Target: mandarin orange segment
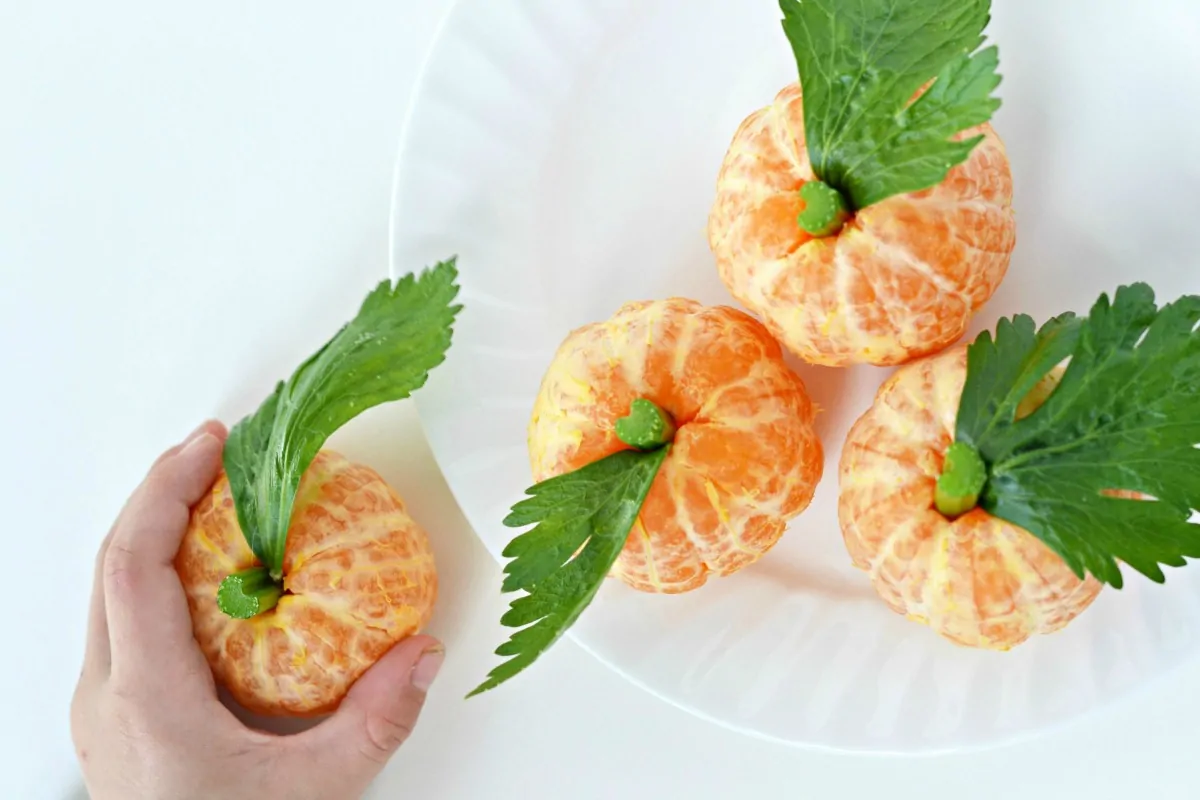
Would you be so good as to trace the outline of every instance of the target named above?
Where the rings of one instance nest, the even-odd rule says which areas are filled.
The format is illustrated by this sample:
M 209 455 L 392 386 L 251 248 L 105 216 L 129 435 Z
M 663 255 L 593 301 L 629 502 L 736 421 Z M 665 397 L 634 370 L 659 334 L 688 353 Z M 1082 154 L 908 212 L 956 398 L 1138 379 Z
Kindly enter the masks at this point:
M 804 206 L 798 189 L 815 178 L 805 145 L 802 95 L 798 83 L 781 90 L 773 104 L 751 115 L 738 129 L 720 172 L 707 232 L 721 278 L 734 297 L 758 315 L 785 346 L 811 363 L 835 366 L 863 363 L 894 366 L 943 349 L 963 336 L 974 313 L 995 293 L 1007 270 L 1015 241 L 1011 174 L 1003 143 L 987 123 L 960 135 L 985 137 L 965 162 L 953 168 L 942 183 L 923 191 L 894 196 L 857 212 L 838 235 L 815 240 L 799 226 L 798 217 Z
M 926 624 L 950 640 L 971 647 L 1007 650 L 1036 635 L 1061 629 L 1091 604 L 1102 587 L 1094 578 L 1080 580 L 1057 554 L 1028 531 L 977 509 L 951 521 L 934 508 L 935 484 L 942 470 L 944 456 L 953 439 L 958 404 L 966 378 L 967 348 L 961 345 L 935 357 L 902 367 L 882 386 L 872 407 L 856 422 L 845 443 L 840 464 L 839 516 L 845 543 L 854 565 L 868 572 L 877 592 L 893 610 Z M 1052 377 L 1030 397 L 1043 403 L 1053 386 Z
M 786 366 L 780 346 L 759 322 L 734 309 L 706 307 L 689 299 L 628 303 L 612 319 L 574 331 L 560 347 L 542 382 L 529 427 L 529 445 L 535 481 L 567 473 L 625 448 L 613 427 L 639 396 L 652 401 L 672 415 L 679 427 L 671 450 L 650 491 L 612 574 L 635 588 L 648 592 L 677 593 L 698 588 L 711 575 L 726 576 L 758 560 L 780 539 L 789 521 L 809 505 L 823 469 L 823 450 L 812 425 L 816 411 L 800 378 Z
M 286 593 L 272 611 L 244 621 L 230 618 L 218 609 L 216 599 L 219 583 L 229 574 L 258 564 L 239 527 L 227 477 L 223 473 L 207 496 L 192 511 L 191 522 L 176 559 L 176 567 L 185 588 L 196 638 L 216 677 L 244 707 L 260 713 L 302 716 L 332 712 L 357 678 L 397 642 L 420 631 L 430 619 L 437 593 L 437 574 L 426 534 L 409 516 L 402 501 L 376 473 L 327 450 L 318 455 L 301 480 L 283 560 Z

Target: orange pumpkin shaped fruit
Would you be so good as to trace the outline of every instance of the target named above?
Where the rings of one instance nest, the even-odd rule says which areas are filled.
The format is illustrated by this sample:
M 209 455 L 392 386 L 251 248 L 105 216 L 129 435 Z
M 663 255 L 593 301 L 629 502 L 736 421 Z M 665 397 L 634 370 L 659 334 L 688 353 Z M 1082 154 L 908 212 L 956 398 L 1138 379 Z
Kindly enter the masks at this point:
M 1184 566 L 1185 558 L 1200 556 L 1200 527 L 1188 521 L 1200 498 L 1200 342 L 1200 298 L 1186 297 L 1159 310 L 1148 286 L 1134 285 L 1098 302 L 1088 318 L 1060 317 L 1037 330 L 1027 316 L 1001 322 L 997 334 L 900 368 L 881 388 L 874 403 L 850 431 L 841 457 L 839 515 L 846 546 L 854 564 L 867 571 L 877 592 L 890 607 L 961 645 L 1007 651 L 1034 635 L 1060 631 L 1090 605 L 1104 585 L 1123 586 L 1120 561 L 1160 583 L 1165 577 L 1159 565 Z
M 321 448 L 329 435 L 367 408 L 406 397 L 421 386 L 450 348 L 457 270 L 450 260 L 420 275 L 381 283 L 366 299 L 357 316 L 288 379 L 256 411 L 233 428 L 224 450 L 224 469 L 212 490 L 192 511 L 190 524 L 175 561 L 187 597 L 195 636 L 217 680 L 246 708 L 267 715 L 310 716 L 334 711 L 356 680 L 394 645 L 427 625 L 437 595 L 437 575 L 427 535 L 408 514 L 402 500 L 374 471 Z
M 558 349 L 538 392 L 527 434 L 535 485 L 506 521 L 510 527 L 534 526 L 506 548 L 506 591 L 524 590 L 502 622 L 524 628 L 496 652 L 514 658 L 496 668 L 478 691 L 489 690 L 529 665 L 570 626 L 595 595 L 606 574 L 644 592 L 672 594 L 696 590 L 712 576 L 728 576 L 760 559 L 781 538 L 789 521 L 808 507 L 823 471 L 823 449 L 813 427 L 815 409 L 801 379 L 785 364 L 780 346 L 759 322 L 739 311 L 683 299 L 628 303 L 609 320 L 575 330 Z
M 856 567 L 867 570 L 878 593 L 893 610 L 931 627 L 960 645 L 1007 650 L 1037 633 L 1051 633 L 1066 625 L 1091 604 L 1103 586 L 1093 578 L 1079 579 L 1056 553 L 1030 533 L 977 507 L 956 519 L 942 514 L 935 505 L 936 485 L 954 437 L 955 417 L 967 370 L 967 349 L 962 346 L 902 368 L 882 386 L 872 408 L 858 420 L 845 442 L 839 468 L 839 515 L 847 548 Z
M 262 714 L 304 716 L 331 712 L 357 678 L 396 643 L 420 631 L 430 620 L 437 594 L 437 571 L 425 531 L 408 516 L 403 500 L 373 471 L 327 450 L 319 453 L 302 477 L 287 537 L 280 598 L 273 609 L 245 620 L 231 617 L 218 607 L 218 591 L 226 577 L 261 566 L 239 528 L 228 476 L 223 473 L 209 495 L 193 509 L 190 525 L 176 560 L 177 570 L 185 586 L 195 633 L 218 681 L 246 708 Z
M 859 363 L 895 365 L 944 349 L 965 334 L 973 314 L 992 296 L 1006 274 L 1015 242 L 1012 178 L 1004 145 L 988 122 L 1000 102 L 990 96 L 998 81 L 996 48 L 978 50 L 990 3 L 985 0 L 967 0 L 945 24 L 925 24 L 945 3 L 923 0 L 888 5 L 783 0 L 784 26 L 795 50 L 801 81 L 782 89 L 772 104 L 750 115 L 737 131 L 721 169 L 707 231 L 722 281 L 735 298 L 759 316 L 786 347 L 809 362 L 836 367 Z
M 727 576 L 759 559 L 781 538 L 788 521 L 808 507 L 823 471 L 823 451 L 813 426 L 815 410 L 801 379 L 784 363 L 779 346 L 756 320 L 733 309 L 704 307 L 692 300 L 677 299 L 625 305 L 610 320 L 574 331 L 560 347 L 545 376 L 531 416 L 528 439 L 535 483 L 565 474 L 629 447 L 617 435 L 616 424 L 640 397 L 651 401 L 671 416 L 677 428 L 673 443 L 611 574 L 634 588 L 648 592 L 677 593 L 699 588 L 711 575 Z

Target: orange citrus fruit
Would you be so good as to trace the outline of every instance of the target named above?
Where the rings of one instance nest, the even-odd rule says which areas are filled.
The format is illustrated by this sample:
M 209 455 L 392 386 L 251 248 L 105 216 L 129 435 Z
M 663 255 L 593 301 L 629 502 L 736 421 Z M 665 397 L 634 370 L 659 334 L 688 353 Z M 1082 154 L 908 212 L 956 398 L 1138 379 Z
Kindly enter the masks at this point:
M 922 191 L 894 196 L 856 212 L 837 235 L 815 239 L 799 227 L 798 218 L 804 207 L 799 188 L 815 178 L 805 144 L 801 88 L 796 83 L 784 89 L 769 106 L 751 115 L 739 128 L 722 167 L 707 231 L 722 279 L 736 299 L 762 318 L 782 344 L 809 362 L 835 367 L 858 363 L 893 365 L 942 350 L 963 335 L 974 312 L 992 296 L 1006 273 L 1015 241 L 1015 217 L 1011 206 L 1012 180 L 1004 145 L 988 124 L 963 132 L 962 137 L 985 136 L 966 162 L 953 168 L 940 185 Z
M 323 450 L 304 474 L 296 499 L 284 556 L 284 595 L 273 610 L 247 620 L 228 618 L 216 605 L 218 586 L 228 574 L 259 565 L 239 526 L 227 476 L 223 472 L 209 494 L 193 509 L 188 529 L 176 559 L 176 568 L 185 589 L 196 637 L 216 677 L 244 707 L 263 714 L 305 716 L 333 711 L 357 678 L 396 643 L 420 630 L 430 619 L 437 592 L 437 574 L 426 534 L 407 514 L 403 501 L 374 471 Z
M 561 346 L 543 380 L 528 431 L 533 474 L 538 482 L 579 468 L 626 448 L 613 431 L 616 421 L 629 413 L 633 399 L 646 398 L 670 413 L 679 427 L 670 451 L 611 574 L 638 590 L 675 594 L 698 588 L 712 575 L 726 576 L 758 560 L 781 538 L 788 521 L 808 507 L 823 471 L 822 447 L 813 428 L 815 410 L 801 379 L 786 366 L 780 346 L 760 323 L 736 309 L 703 306 L 686 298 L 626 304 L 612 319 L 574 331 Z
M 1035 634 L 1051 633 L 1064 627 L 1090 605 L 1102 588 L 1094 578 L 1079 579 L 1058 555 L 1030 532 L 977 508 L 952 521 L 935 509 L 935 489 L 946 451 L 953 441 L 957 411 L 966 378 L 967 347 L 960 346 L 900 369 L 881 387 L 872 407 L 855 423 L 844 446 L 840 466 L 839 516 L 845 542 L 854 564 L 869 573 L 876 591 L 893 610 L 932 627 L 941 635 L 962 645 L 1007 651 Z M 1059 376 L 1053 374 L 1029 396 L 1018 413 L 1029 414 L 1050 394 Z

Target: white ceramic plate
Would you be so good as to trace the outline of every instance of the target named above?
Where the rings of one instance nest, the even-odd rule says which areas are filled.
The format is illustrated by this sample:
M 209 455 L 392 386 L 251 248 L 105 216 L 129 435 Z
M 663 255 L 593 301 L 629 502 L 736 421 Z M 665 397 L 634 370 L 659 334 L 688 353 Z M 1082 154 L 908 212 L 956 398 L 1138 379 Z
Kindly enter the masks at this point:
M 393 213 L 393 266 L 403 273 L 455 252 L 460 256 L 466 308 L 451 357 L 418 400 L 438 462 L 476 531 L 495 555 L 512 536 L 499 522 L 531 481 L 524 440 L 528 415 L 544 368 L 568 330 L 610 316 L 624 301 L 680 295 L 729 304 L 703 235 L 717 172 L 736 125 L 795 76 L 774 0 L 461 0 L 448 17 L 426 67 L 399 156 Z M 1066 631 L 1001 654 L 960 649 L 886 609 L 844 551 L 835 515 L 837 458 L 848 425 L 867 407 L 886 372 L 871 368 L 837 371 L 798 366 L 824 413 L 820 423 L 829 458 L 818 498 L 772 553 L 752 568 L 680 597 L 649 596 L 610 581 L 570 635 L 615 670 L 659 697 L 733 728 L 783 741 L 837 749 L 908 752 L 981 746 L 1046 729 L 1095 708 L 1179 663 L 1200 644 L 1200 568 L 1171 572 L 1164 588 L 1132 575 L 1125 592 L 1109 591 Z M 1019 310 L 1043 318 L 1066 309 L 1085 310 L 1099 294 L 1133 279 L 1150 279 L 1163 299 L 1200 290 L 1194 232 L 1200 203 L 1200 96 L 1193 90 L 1200 71 L 1200 12 L 1186 0 L 1159 0 L 1152 13 L 1132 13 L 1130 2 L 1011 0 L 998 4 L 989 37 L 1001 47 L 1004 107 L 995 120 L 1015 168 L 1020 243 L 1006 284 L 977 320 L 977 330 Z M 519 680 L 539 680 L 536 666 Z

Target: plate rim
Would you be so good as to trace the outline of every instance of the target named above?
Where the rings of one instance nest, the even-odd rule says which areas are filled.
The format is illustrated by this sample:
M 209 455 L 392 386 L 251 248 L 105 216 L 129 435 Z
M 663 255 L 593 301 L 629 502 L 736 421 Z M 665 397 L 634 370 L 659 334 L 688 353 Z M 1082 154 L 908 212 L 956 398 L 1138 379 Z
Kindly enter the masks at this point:
M 711 714 L 660 691 L 597 651 L 578 635 L 573 626 L 564 635 L 600 664 L 633 686 L 668 705 L 715 726 L 749 738 L 810 752 L 854 756 L 924 759 L 1002 749 L 1057 735 L 1091 721 L 1103 713 L 1141 699 L 1164 680 L 1200 663 L 1200 647 L 1194 649 L 1145 680 L 1127 686 L 1106 698 L 1070 715 L 1032 727 L 994 735 L 987 739 L 913 747 L 833 745 L 811 740 L 792 739 L 747 727 Z M 393 163 L 388 210 L 387 257 L 387 277 L 394 282 L 404 272 L 397 269 L 396 259 L 398 238 L 397 225 L 401 182 L 420 106 L 429 88 L 430 70 L 454 22 L 469 4 L 464 0 L 449 0 L 433 32 L 413 82 L 397 141 Z M 423 435 L 428 438 L 424 399 L 419 391 L 412 398 Z M 502 566 L 503 562 L 467 519 L 472 531 L 494 562 Z M 445 476 L 446 470 L 441 453 L 431 445 L 430 450 L 439 471 Z M 454 485 L 447 479 L 447 487 L 459 508 L 463 506 Z

